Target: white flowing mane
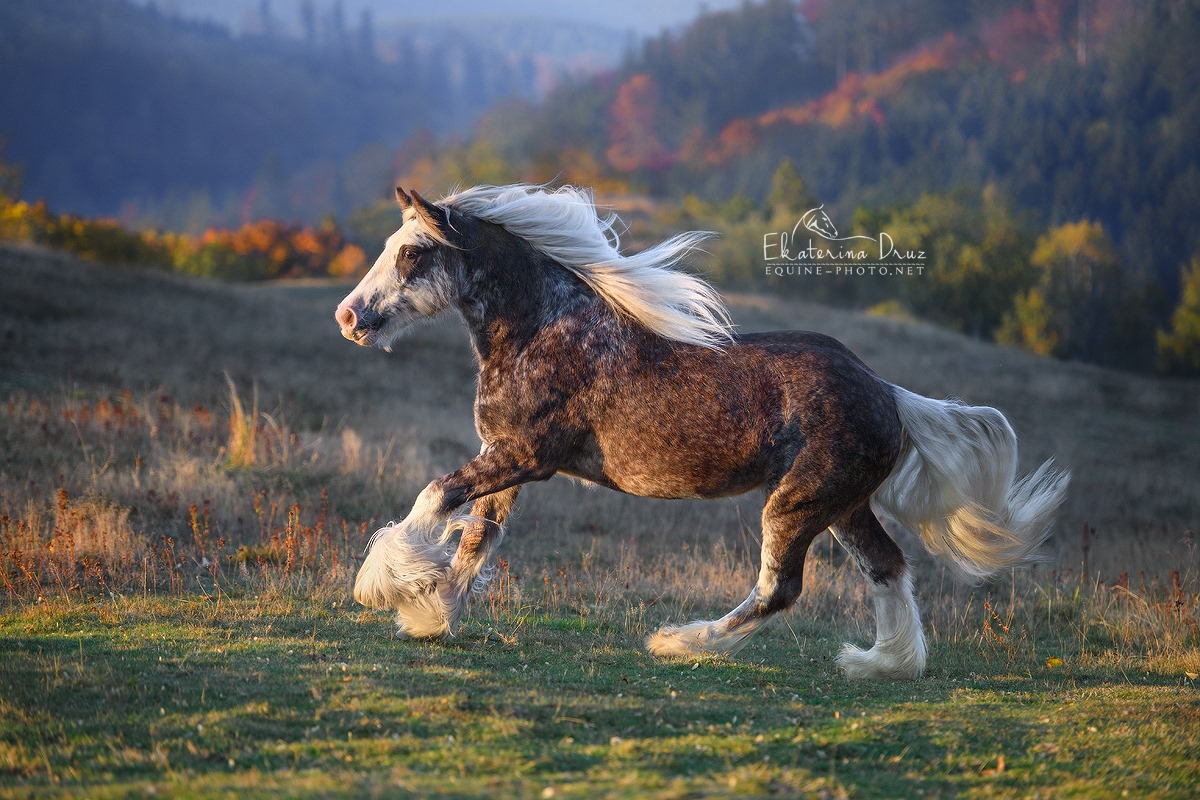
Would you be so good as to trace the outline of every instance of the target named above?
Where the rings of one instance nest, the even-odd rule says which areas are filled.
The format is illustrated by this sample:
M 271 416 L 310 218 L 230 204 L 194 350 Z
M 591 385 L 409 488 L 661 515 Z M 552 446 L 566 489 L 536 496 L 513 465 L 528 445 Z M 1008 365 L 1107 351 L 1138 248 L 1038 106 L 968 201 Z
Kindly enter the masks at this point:
M 624 256 L 619 251 L 620 238 L 614 227 L 620 220 L 614 213 L 601 218 L 589 191 L 566 185 L 553 191 L 530 185 L 478 186 L 444 197 L 441 203 L 463 213 L 503 227 L 564 266 L 590 286 L 604 301 L 664 338 L 718 349 L 732 340 L 732 323 L 719 293 L 702 279 L 675 268 L 713 234 L 701 232 L 683 233 L 641 253 Z

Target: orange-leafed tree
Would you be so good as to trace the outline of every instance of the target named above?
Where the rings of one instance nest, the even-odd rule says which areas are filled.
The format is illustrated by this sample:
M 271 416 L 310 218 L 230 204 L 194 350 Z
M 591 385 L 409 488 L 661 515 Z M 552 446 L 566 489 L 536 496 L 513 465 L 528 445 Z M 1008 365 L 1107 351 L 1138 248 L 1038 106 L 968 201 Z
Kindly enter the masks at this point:
M 639 73 L 631 77 L 618 89 L 615 100 L 610 108 L 609 145 L 606 154 L 609 164 L 620 172 L 632 172 L 648 169 L 659 169 L 669 165 L 672 160 L 671 154 L 656 133 L 655 126 L 660 95 L 659 88 L 652 76 L 646 73 Z

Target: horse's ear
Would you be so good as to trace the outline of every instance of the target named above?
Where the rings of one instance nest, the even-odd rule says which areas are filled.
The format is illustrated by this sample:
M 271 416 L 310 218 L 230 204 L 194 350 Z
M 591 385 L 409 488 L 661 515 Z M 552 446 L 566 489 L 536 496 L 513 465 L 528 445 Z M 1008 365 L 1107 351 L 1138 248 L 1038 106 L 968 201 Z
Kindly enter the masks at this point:
M 411 194 L 412 206 L 416 211 L 419 218 L 428 226 L 440 232 L 444 227 L 446 219 L 445 211 L 437 206 L 423 199 L 414 189 Z
M 408 194 L 399 186 L 396 186 L 395 190 L 396 194 L 396 198 L 402 211 L 406 210 L 412 206 L 412 200 Z

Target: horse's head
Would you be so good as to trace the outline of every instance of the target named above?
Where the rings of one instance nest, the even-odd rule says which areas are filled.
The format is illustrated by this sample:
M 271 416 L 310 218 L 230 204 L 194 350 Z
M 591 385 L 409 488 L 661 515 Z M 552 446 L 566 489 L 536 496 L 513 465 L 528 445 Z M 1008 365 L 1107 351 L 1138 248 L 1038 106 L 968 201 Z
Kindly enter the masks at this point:
M 387 239 L 385 248 L 365 277 L 339 305 L 335 315 L 343 336 L 363 346 L 377 346 L 387 350 L 403 330 L 416 321 L 434 316 L 449 306 L 455 299 L 454 283 L 448 270 L 450 260 L 456 257 L 457 250 L 447 237 L 450 229 L 446 210 L 424 200 L 414 191 L 411 196 L 397 186 L 396 195 L 403 213 L 403 225 Z

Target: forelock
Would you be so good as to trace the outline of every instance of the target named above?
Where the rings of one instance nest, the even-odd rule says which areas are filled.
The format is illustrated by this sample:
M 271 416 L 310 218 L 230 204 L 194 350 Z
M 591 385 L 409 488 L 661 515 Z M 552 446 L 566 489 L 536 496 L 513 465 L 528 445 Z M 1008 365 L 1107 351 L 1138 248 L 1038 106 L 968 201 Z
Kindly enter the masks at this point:
M 438 244 L 448 246 L 453 246 L 443 233 L 435 227 L 428 225 L 418 213 L 415 207 L 409 207 L 403 211 L 402 228 L 412 223 L 414 228 L 414 241 L 427 245 Z M 449 220 L 450 212 L 443 207 L 444 212 Z

